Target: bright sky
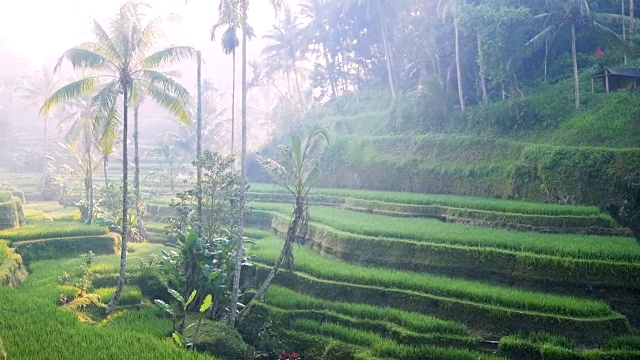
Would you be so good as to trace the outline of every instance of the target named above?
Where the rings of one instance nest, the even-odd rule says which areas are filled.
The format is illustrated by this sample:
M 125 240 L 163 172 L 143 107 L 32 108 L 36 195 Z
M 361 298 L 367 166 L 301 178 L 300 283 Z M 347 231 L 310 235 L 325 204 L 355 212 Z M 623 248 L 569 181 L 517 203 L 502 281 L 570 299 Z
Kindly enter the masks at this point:
M 90 31 L 91 18 L 95 18 L 102 23 L 116 12 L 122 2 L 118 0 L 20 0 L 3 3 L 3 9 L 0 13 L 0 38 L 7 39 L 8 44 L 15 52 L 28 60 L 32 65 L 37 66 L 44 62 L 52 63 L 67 49 L 84 41 L 93 40 Z M 185 5 L 185 0 L 147 0 L 152 7 L 152 15 L 160 15 L 174 13 L 181 15 L 183 19 L 180 25 L 166 27 L 169 44 L 191 45 L 203 50 L 205 58 L 218 58 L 222 53 L 219 49 L 219 44 L 215 44 L 210 41 L 210 28 L 217 19 L 217 7 L 220 0 L 191 0 Z M 266 0 L 253 0 L 249 16 L 259 38 L 274 22 L 274 14 Z M 260 52 L 254 50 L 253 53 L 257 56 Z M 289 3 L 298 3 L 294 0 Z

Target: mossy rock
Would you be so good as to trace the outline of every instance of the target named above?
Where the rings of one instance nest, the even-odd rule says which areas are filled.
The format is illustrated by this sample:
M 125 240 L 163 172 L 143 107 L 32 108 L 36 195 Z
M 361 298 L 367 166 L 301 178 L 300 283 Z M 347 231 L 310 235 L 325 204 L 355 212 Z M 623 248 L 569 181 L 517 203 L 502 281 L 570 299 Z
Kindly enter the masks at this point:
M 222 322 L 214 321 L 203 319 L 194 343 L 197 350 L 209 353 L 215 357 L 222 359 L 234 360 L 251 359 L 249 348 L 237 331 Z M 193 336 L 198 324 L 186 328 L 185 334 L 188 338 L 193 340 Z M 189 316 L 187 320 L 187 324 L 197 323 L 199 315 Z
M 0 202 L 0 229 L 16 228 L 25 225 L 25 218 L 21 200 L 17 197 L 13 197 L 8 200 L 4 202 Z

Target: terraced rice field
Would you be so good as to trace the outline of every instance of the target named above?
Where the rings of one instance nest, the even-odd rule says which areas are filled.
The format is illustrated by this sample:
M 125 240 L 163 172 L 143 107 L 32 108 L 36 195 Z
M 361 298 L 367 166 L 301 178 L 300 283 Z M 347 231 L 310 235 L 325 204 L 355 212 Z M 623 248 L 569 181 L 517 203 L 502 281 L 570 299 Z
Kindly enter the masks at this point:
M 427 218 L 383 215 L 370 208 L 347 210 L 345 204 L 353 198 L 369 201 L 392 201 L 396 207 L 437 203 L 441 206 L 457 206 L 466 209 L 550 217 L 570 216 L 598 226 L 611 220 L 595 208 L 531 204 L 470 198 L 465 204 L 463 197 L 420 195 L 410 198 L 406 194 L 317 189 L 310 210 L 311 220 L 304 246 L 295 248 L 296 273 L 282 272 L 265 297 L 263 312 L 282 320 L 288 335 L 312 347 L 323 348 L 322 344 L 314 343 L 307 336 L 336 341 L 374 358 L 421 358 L 430 356 L 415 347 L 417 343 L 430 344 L 422 335 L 439 339 L 438 349 L 453 348 L 472 353 L 479 358 L 490 347 L 486 342 L 519 333 L 554 334 L 570 343 L 591 347 L 602 345 L 604 349 L 584 352 L 573 346 L 558 345 L 552 352 L 581 359 L 632 358 L 640 356 L 640 347 L 606 345 L 622 342 L 639 322 L 633 294 L 640 292 L 640 246 L 631 237 L 569 234 L 546 234 L 455 224 Z M 284 235 L 292 210 L 286 197 L 269 185 L 253 185 L 252 190 L 253 223 Z M 273 234 L 254 231 L 248 233 L 257 239 L 251 250 L 257 264 L 258 278 L 264 277 L 279 253 L 283 241 Z M 508 337 L 497 355 L 517 359 L 523 355 L 513 348 L 521 345 L 534 353 L 550 343 L 530 341 L 525 335 L 515 346 Z M 429 330 L 428 325 L 418 331 L 413 323 L 407 323 L 407 315 L 421 322 L 433 319 L 449 321 L 440 331 Z M 437 358 L 464 358 L 468 355 L 450 353 L 433 355 Z
M 296 273 L 281 272 L 263 298 L 243 313 L 240 330 L 250 344 L 274 351 L 302 351 L 308 359 L 523 359 L 532 354 L 554 354 L 550 359 L 640 359 L 640 341 L 635 334 L 640 320 L 637 296 L 640 291 L 640 246 L 630 237 L 527 232 L 443 222 L 430 217 L 453 214 L 520 223 L 528 226 L 589 227 L 620 229 L 610 218 L 595 208 L 537 204 L 455 196 L 317 189 L 310 209 L 311 221 L 304 245 L 295 247 Z M 0 288 L 0 323 L 43 324 L 42 331 L 25 324 L 8 331 L 0 329 L 7 351 L 19 358 L 40 358 L 48 348 L 65 359 L 90 350 L 82 342 L 95 342 L 107 358 L 125 355 L 124 348 L 113 345 L 127 337 L 142 344 L 126 355 L 135 358 L 205 358 L 176 349 L 166 338 L 170 325 L 151 308 L 127 312 L 89 327 L 54 305 L 62 289 L 56 285 L 56 277 L 76 261 L 61 255 L 54 260 L 30 262 L 33 275 L 16 290 Z M 254 227 L 245 233 L 254 241 L 248 250 L 254 264 L 256 283 L 263 279 L 279 254 L 283 242 L 280 236 L 286 229 L 292 208 L 284 194 L 269 185 L 252 185 L 253 212 L 247 223 Z M 106 229 L 72 222 L 43 220 L 55 213 L 60 218 L 74 217 L 72 210 L 44 203 L 28 206 L 32 225 L 0 234 L 0 256 L 9 244 L 32 244 L 39 259 L 48 247 L 38 242 L 82 237 L 103 239 Z M 164 229 L 160 218 L 168 213 L 169 197 L 161 197 L 152 203 L 154 221 L 148 221 L 149 229 L 158 234 Z M 118 261 L 117 255 L 100 255 L 93 271 L 96 275 L 112 273 Z M 131 265 L 162 248 L 157 244 L 134 245 Z M 63 334 L 63 340 L 54 339 L 48 344 L 21 345 L 18 339 L 34 339 L 45 332 Z M 145 300 L 137 286 L 129 286 L 124 301 L 133 305 Z M 41 292 L 33 307 L 25 312 L 27 323 L 16 312 L 37 290 Z M 104 282 L 96 290 L 107 300 L 111 294 L 110 285 Z M 94 240 L 113 252 L 108 242 Z M 77 349 L 69 351 L 68 342 Z

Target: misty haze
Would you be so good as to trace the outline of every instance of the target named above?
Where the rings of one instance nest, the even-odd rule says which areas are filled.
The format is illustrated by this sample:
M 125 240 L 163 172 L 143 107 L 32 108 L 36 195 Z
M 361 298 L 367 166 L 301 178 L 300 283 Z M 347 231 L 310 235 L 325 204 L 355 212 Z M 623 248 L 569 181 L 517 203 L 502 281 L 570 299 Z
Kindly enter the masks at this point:
M 0 359 L 226 359 L 231 360 L 458 359 L 640 359 L 640 77 L 640 23 L 635 0 L 401 0 L 206 0 L 168 1 L 26 0 L 5 5 L 0 16 Z

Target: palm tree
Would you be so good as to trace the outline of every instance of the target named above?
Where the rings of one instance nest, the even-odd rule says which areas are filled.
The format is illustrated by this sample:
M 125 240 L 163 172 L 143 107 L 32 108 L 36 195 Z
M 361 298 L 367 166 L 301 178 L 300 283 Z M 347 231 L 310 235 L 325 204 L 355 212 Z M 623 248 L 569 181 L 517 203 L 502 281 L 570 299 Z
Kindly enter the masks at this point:
M 295 18 L 294 19 L 288 11 L 279 27 L 274 25 L 269 33 L 262 38 L 270 40 L 271 44 L 267 46 L 263 49 L 262 54 L 266 56 L 266 61 L 272 65 L 273 69 L 281 71 L 286 74 L 293 73 L 299 102 L 302 103 L 303 99 L 300 86 L 298 71 L 298 64 L 304 57 L 302 45 L 301 28 L 299 28 Z
M 238 306 L 238 300 L 242 261 L 244 253 L 244 243 L 243 239 L 244 233 L 244 222 L 246 195 L 246 162 L 247 128 L 246 124 L 247 112 L 247 43 L 250 33 L 250 28 L 247 21 L 248 17 L 247 11 L 248 5 L 248 0 L 240 0 L 238 4 L 238 0 L 221 0 L 221 4 L 232 4 L 236 8 L 240 5 L 242 37 L 241 47 L 242 55 L 242 68 L 241 72 L 242 84 L 241 127 L 241 185 L 239 197 L 238 228 L 234 274 L 232 290 L 232 297 L 228 322 L 230 326 L 234 327 L 237 316 Z M 283 0 L 269 0 L 277 13 L 283 6 Z
M 31 77 L 23 81 L 16 89 L 23 99 L 27 101 L 26 109 L 33 109 L 42 105 L 46 99 L 48 99 L 54 91 L 60 87 L 61 82 L 50 68 L 43 64 Z M 44 144 L 47 146 L 48 123 L 51 117 L 50 113 L 42 114 L 44 122 Z
M 318 180 L 320 175 L 319 162 L 322 154 L 323 146 L 329 142 L 329 135 L 327 129 L 317 124 L 309 132 L 304 140 L 296 136 L 291 136 L 291 146 L 279 146 L 279 159 L 260 157 L 260 163 L 277 183 L 285 188 L 294 198 L 294 208 L 292 216 L 281 252 L 271 271 L 253 298 L 258 300 L 264 293 L 282 264 L 288 271 L 292 272 L 294 263 L 293 254 L 293 245 L 299 237 L 304 237 L 304 229 L 308 220 L 308 197 L 309 193 Z
M 330 59 L 329 55 L 327 33 L 327 28 L 325 22 L 327 18 L 327 2 L 324 0 L 308 0 L 301 5 L 301 15 L 310 20 L 305 27 L 301 29 L 301 33 L 307 44 L 317 44 L 322 47 L 322 53 L 329 82 L 331 89 L 331 95 L 334 100 L 338 94 L 335 73 L 335 62 Z
M 605 13 L 596 13 L 591 10 L 588 0 L 551 0 L 549 6 L 549 10 L 533 18 L 543 21 L 544 29 L 528 41 L 524 46 L 532 46 L 537 47 L 543 45 L 548 46 L 555 38 L 559 32 L 568 28 L 570 31 L 571 51 L 573 68 L 575 103 L 575 108 L 579 110 L 580 104 L 580 96 L 576 44 L 576 27 L 579 25 L 591 26 L 600 32 L 622 43 L 625 43 L 624 39 L 610 28 L 606 26 L 607 24 L 620 23 L 630 26 L 640 23 L 638 20 L 624 15 Z M 546 50 L 545 52 L 545 62 L 546 60 Z
M 95 106 L 95 118 L 115 119 L 122 115 L 123 135 L 122 147 L 123 171 L 122 225 L 121 229 L 122 239 L 120 269 L 117 287 L 113 298 L 107 306 L 106 311 L 108 315 L 113 312 L 121 294 L 125 279 L 127 254 L 128 194 L 128 150 L 127 146 L 128 126 L 128 109 L 135 86 L 140 83 L 147 87 L 149 97 L 178 118 L 188 122 L 189 115 L 186 109 L 189 98 L 187 90 L 170 77 L 154 68 L 168 65 L 187 58 L 193 58 L 196 53 L 194 48 L 183 46 L 174 46 L 150 54 L 156 39 L 157 24 L 152 22 L 145 26 L 140 23 L 141 13 L 141 4 L 133 2 L 126 2 L 106 28 L 94 19 L 92 28 L 96 41 L 81 44 L 66 51 L 58 61 L 56 71 L 67 58 L 75 68 L 99 71 L 98 75 L 88 76 L 64 86 L 55 92 L 43 105 L 41 111 L 46 113 L 53 106 L 81 96 L 92 95 L 91 100 Z M 122 113 L 117 109 L 118 97 L 122 94 Z M 106 84 L 101 85 L 104 79 Z
M 240 44 L 237 34 L 237 30 L 241 27 L 241 19 L 242 15 L 238 13 L 237 1 L 221 1 L 219 8 L 219 21 L 211 28 L 211 40 L 215 42 L 215 34 L 218 28 L 226 25 L 226 30 L 222 33 L 221 44 L 223 51 L 226 55 L 232 54 L 232 81 L 231 126 L 231 154 L 234 154 L 235 128 L 235 100 L 236 78 L 236 50 Z M 253 37 L 252 28 L 248 39 Z
M 68 147 L 78 160 L 84 172 L 84 177 L 85 197 L 87 201 L 87 206 L 86 213 L 83 213 L 83 220 L 90 224 L 92 223 L 94 215 L 93 180 L 93 170 L 94 170 L 92 150 L 101 139 L 107 139 L 112 138 L 108 135 L 103 137 L 96 129 L 102 126 L 101 119 L 93 119 L 94 112 L 93 105 L 89 97 L 84 97 L 75 99 L 66 104 L 66 111 L 67 115 L 60 120 L 61 127 L 66 123 L 70 124 L 63 138 Z

